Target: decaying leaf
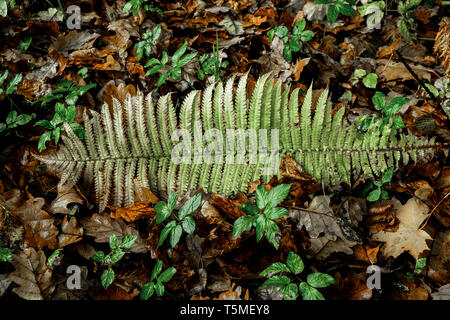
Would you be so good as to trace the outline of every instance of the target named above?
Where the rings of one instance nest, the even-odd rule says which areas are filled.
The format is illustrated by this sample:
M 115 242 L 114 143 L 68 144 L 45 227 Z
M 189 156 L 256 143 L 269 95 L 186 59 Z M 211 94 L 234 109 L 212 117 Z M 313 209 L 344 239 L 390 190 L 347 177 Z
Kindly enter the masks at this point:
M 11 263 L 15 266 L 15 271 L 10 274 L 9 278 L 15 283 L 19 285 L 19 287 L 13 289 L 13 292 L 24 299 L 31 300 L 41 300 L 48 299 L 54 290 L 55 289 L 55 285 L 52 279 L 52 271 L 46 264 L 46 258 L 44 253 L 42 250 L 36 251 L 32 248 L 26 248 L 18 254 L 13 255 L 13 260 Z
M 61 224 L 61 228 L 62 232 L 58 236 L 58 247 L 61 248 L 70 244 L 77 242 L 81 240 L 83 235 L 83 229 L 78 223 L 76 217 L 70 217 L 70 220 L 66 214 Z
M 438 291 L 431 294 L 433 300 L 450 300 L 450 283 L 439 288 Z
M 105 243 L 109 242 L 110 236 L 114 233 L 120 241 L 124 236 L 129 235 L 138 235 L 137 239 L 130 249 L 131 252 L 140 253 L 146 252 L 148 250 L 143 239 L 139 237 L 137 230 L 127 225 L 121 220 L 113 220 L 109 215 L 105 214 L 95 214 L 89 218 L 81 220 L 81 223 L 85 230 L 85 235 L 95 237 L 95 241 L 99 243 Z
M 394 232 L 388 232 L 384 231 L 378 232 L 372 235 L 372 240 L 386 242 L 382 249 L 382 252 L 385 257 L 391 256 L 395 258 L 405 251 L 409 252 L 414 257 L 418 260 L 420 252 L 421 253 L 429 248 L 425 241 L 432 239 L 428 233 L 423 230 L 418 230 L 422 222 L 427 218 L 428 208 L 423 202 L 415 198 L 410 198 L 404 206 L 397 199 L 393 198 L 391 202 L 399 220 L 400 221 L 398 230 Z
M 428 277 L 441 284 L 445 284 L 450 282 L 450 230 L 446 230 L 438 233 L 435 238 L 432 249 L 431 253 L 431 257 L 429 261 Z
M 28 192 L 27 195 L 28 199 L 24 200 L 24 195 L 17 190 L 9 200 L 8 205 L 8 209 L 10 213 L 18 217 L 23 223 L 25 230 L 24 242 L 28 245 L 35 248 L 40 249 L 47 247 L 51 249 L 58 249 L 58 243 L 57 236 L 59 232 L 57 228 L 53 225 L 55 219 L 42 209 L 45 204 L 45 200 L 42 198 L 33 198 Z

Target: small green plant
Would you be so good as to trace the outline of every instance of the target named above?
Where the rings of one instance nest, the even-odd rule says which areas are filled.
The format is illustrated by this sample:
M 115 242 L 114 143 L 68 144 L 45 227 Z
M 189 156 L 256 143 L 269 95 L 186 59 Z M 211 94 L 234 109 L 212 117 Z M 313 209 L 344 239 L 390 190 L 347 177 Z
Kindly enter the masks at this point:
M 173 267 L 168 268 L 168 269 L 161 273 L 163 264 L 161 260 L 157 260 L 157 261 L 152 271 L 151 277 L 150 281 L 145 284 L 141 289 L 140 298 L 142 300 L 147 300 L 153 295 L 154 291 L 158 297 L 162 297 L 165 291 L 164 283 L 170 281 L 176 272 L 176 269 Z
M 359 12 L 362 17 L 367 16 L 366 21 L 366 22 L 368 29 L 380 28 L 380 24 L 384 15 L 384 9 L 386 8 L 386 4 L 385 1 L 374 1 L 372 2 L 370 1 L 362 5 L 357 8 Z
M 213 44 L 213 53 L 212 55 L 204 53 L 198 60 L 200 66 L 197 70 L 197 76 L 199 80 L 204 80 L 205 75 L 210 75 L 214 74 L 216 80 L 219 80 L 220 72 L 220 68 L 226 68 L 228 65 L 228 61 L 220 61 L 218 46 L 218 36 L 216 32 L 216 45 Z
M 150 55 L 153 47 L 159 37 L 161 33 L 161 25 L 156 25 L 152 31 L 148 30 L 143 34 L 142 38 L 143 40 L 136 43 L 134 47 L 136 51 L 136 55 L 139 61 L 143 56 L 145 54 L 148 58 Z
M 174 248 L 178 243 L 181 237 L 183 230 L 189 234 L 193 234 L 195 230 L 196 224 L 192 215 L 198 208 L 201 204 L 201 194 L 199 193 L 186 201 L 178 211 L 178 215 L 172 215 L 172 213 L 176 203 L 176 192 L 171 191 L 168 198 L 168 202 L 166 203 L 162 201 L 158 202 L 154 209 L 157 211 L 156 221 L 159 225 L 171 216 L 173 219 L 168 223 L 165 226 L 161 232 L 157 247 L 161 246 L 164 242 L 166 238 L 170 235 L 169 240 L 171 247 Z
M 327 15 L 327 19 L 330 24 L 332 24 L 337 20 L 340 13 L 341 13 L 346 16 L 355 16 L 356 14 L 355 10 L 351 7 L 356 4 L 355 0 L 314 0 L 315 5 L 316 4 L 331 4 L 328 8 Z
M 17 86 L 22 80 L 22 74 L 19 73 L 15 75 L 13 79 L 3 88 L 3 85 L 5 81 L 8 76 L 9 72 L 7 69 L 0 77 L 0 95 L 4 93 L 7 95 L 9 95 L 13 93 L 17 90 Z
M 264 235 L 268 241 L 278 250 L 279 244 L 276 236 L 280 234 L 279 228 L 275 221 L 285 216 L 289 211 L 285 208 L 277 207 L 277 205 L 285 199 L 289 193 L 291 184 L 281 184 L 273 188 L 269 193 L 262 185 L 257 187 L 256 194 L 256 205 L 249 203 L 244 204 L 240 209 L 248 215 L 239 218 L 235 221 L 233 229 L 233 237 L 237 237 L 245 231 L 249 231 L 255 225 L 257 242 L 261 240 Z
M 127 13 L 131 10 L 134 16 L 135 15 L 136 16 L 141 8 L 145 11 L 155 12 L 161 16 L 163 18 L 164 14 L 162 10 L 145 3 L 149 2 L 151 0 L 129 0 L 125 5 L 123 9 L 123 13 Z
M 29 36 L 25 39 L 26 40 L 20 41 L 18 48 L 19 49 L 25 52 L 26 52 L 31 44 L 32 40 L 32 38 L 33 37 Z
M 289 34 L 289 30 L 284 25 L 278 26 L 268 32 L 268 37 L 271 42 L 275 36 L 279 37 L 283 41 L 284 45 L 283 56 L 288 62 L 292 62 L 292 52 L 296 52 L 300 51 L 301 47 L 300 41 L 306 42 L 312 39 L 314 35 L 314 32 L 310 30 L 304 30 L 306 26 L 306 20 L 302 19 L 296 23 L 292 31 L 292 35 Z
M 404 1 L 398 1 L 397 11 L 401 16 L 397 23 L 397 26 L 399 31 L 405 39 L 406 41 L 410 41 L 416 38 L 415 32 L 417 28 L 417 24 L 415 22 L 414 17 L 414 13 L 417 8 L 422 0 L 406 0 Z
M 0 247 L 0 262 L 7 262 L 12 261 L 12 253 L 10 249 L 8 248 L 6 248 Z
M 18 115 L 16 111 L 12 109 L 7 116 L 6 121 L 5 123 L 0 123 L 0 133 L 25 125 L 37 116 L 34 113 L 30 114 L 22 114 Z
M 83 86 L 76 86 L 73 82 L 63 79 L 57 82 L 57 88 L 50 93 L 43 97 L 32 102 L 32 104 L 40 103 L 42 107 L 51 102 L 56 100 L 67 103 L 69 105 L 75 105 L 79 98 L 92 88 L 96 87 L 96 83 L 91 83 L 87 85 Z
M 290 250 L 287 257 L 286 264 L 279 262 L 274 263 L 260 273 L 260 276 L 268 276 L 268 278 L 263 284 L 263 286 L 277 287 L 275 288 L 283 293 L 284 300 L 296 300 L 300 291 L 303 300 L 325 300 L 324 296 L 317 289 L 327 287 L 334 283 L 335 279 L 331 276 L 327 274 L 318 272 L 312 273 L 307 276 L 306 281 L 300 280 L 298 275 L 304 271 L 304 264 L 300 256 L 291 251 Z M 297 279 L 298 283 L 292 281 L 292 279 Z
M 47 266 L 52 267 L 57 259 L 59 258 L 60 254 L 63 250 L 62 248 L 61 248 L 54 251 L 53 252 L 49 257 L 46 264 Z
M 50 121 L 45 119 L 37 121 L 33 126 L 41 126 L 50 131 L 48 131 L 41 135 L 38 143 L 38 147 L 39 153 L 46 149 L 46 143 L 54 138 L 55 144 L 58 144 L 61 132 L 65 131 L 64 130 L 64 123 L 67 122 L 73 130 L 76 135 L 81 139 L 84 139 L 84 128 L 79 123 L 74 122 L 76 113 L 76 109 L 74 105 L 70 105 L 66 108 L 63 103 L 57 102 L 55 105 L 55 112 L 53 117 Z
M 424 270 L 426 266 L 427 260 L 426 258 L 419 258 L 418 260 L 417 258 L 415 265 L 414 270 L 411 274 L 411 272 L 407 272 L 406 275 L 410 280 L 413 280 L 415 276 L 417 276 L 421 274 Z
M 84 80 L 86 78 L 88 73 L 88 68 L 86 67 L 85 67 L 81 68 L 81 69 L 77 71 L 77 74 L 81 76 Z
M 376 88 L 378 77 L 375 73 L 368 73 L 363 69 L 356 69 L 353 74 L 351 81 L 352 85 L 356 85 L 361 79 L 365 87 L 372 89 Z
M 109 254 L 105 255 L 104 251 L 98 251 L 93 255 L 92 259 L 96 262 L 106 265 L 109 268 L 102 273 L 101 278 L 102 286 L 106 289 L 112 284 L 115 278 L 115 274 L 111 266 L 121 260 L 125 254 L 125 250 L 129 249 L 133 245 L 137 238 L 137 235 L 126 235 L 119 244 L 119 240 L 115 234 L 111 234 L 109 241 L 109 245 L 111 250 Z
M 197 54 L 197 52 L 190 53 L 188 54 L 184 54 L 186 50 L 188 45 L 186 40 L 183 45 L 175 52 L 171 59 L 171 66 L 168 66 L 168 71 L 161 74 L 158 80 L 157 87 L 160 87 L 169 77 L 173 80 L 177 80 L 181 78 L 181 68 L 192 60 Z M 161 60 L 154 58 L 150 59 L 145 66 L 147 68 L 153 66 L 150 70 L 146 72 L 146 76 L 155 74 L 162 69 L 165 68 L 169 58 L 167 52 L 163 51 L 162 55 Z
M 373 202 L 380 200 L 389 199 L 389 195 L 387 191 L 382 187 L 389 184 L 390 184 L 393 176 L 393 172 L 392 168 L 388 168 L 382 175 L 381 180 L 367 183 L 363 188 L 362 197 L 365 197 L 368 201 Z

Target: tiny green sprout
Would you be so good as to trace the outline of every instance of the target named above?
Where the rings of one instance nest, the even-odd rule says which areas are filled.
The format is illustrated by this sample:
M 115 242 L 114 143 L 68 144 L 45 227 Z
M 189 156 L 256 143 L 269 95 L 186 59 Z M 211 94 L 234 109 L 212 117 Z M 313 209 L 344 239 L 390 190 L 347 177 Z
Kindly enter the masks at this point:
M 366 198 L 368 201 L 373 202 L 380 200 L 389 199 L 389 195 L 387 191 L 382 187 L 389 184 L 390 184 L 393 176 L 393 172 L 392 168 L 388 168 L 383 174 L 380 181 L 371 182 L 365 185 L 361 195 Z
M 109 268 L 102 273 L 101 278 L 102 286 L 106 289 L 112 284 L 115 278 L 114 272 L 111 266 L 121 260 L 125 254 L 125 250 L 129 250 L 137 239 L 137 235 L 128 235 L 123 237 L 121 242 L 115 234 L 111 234 L 109 241 L 110 253 L 106 255 L 103 251 L 97 251 L 91 258 L 96 262 L 104 264 Z
M 365 87 L 372 89 L 376 88 L 378 77 L 375 73 L 368 73 L 363 69 L 356 69 L 352 77 L 352 85 L 358 84 L 357 83 L 361 80 Z
M 256 191 L 256 205 L 249 203 L 244 204 L 240 209 L 248 215 L 238 218 L 234 223 L 232 236 L 236 237 L 240 235 L 245 231 L 249 231 L 254 226 L 256 230 L 256 236 L 258 243 L 264 235 L 270 244 L 271 243 L 278 250 L 279 244 L 276 237 L 281 234 L 279 228 L 275 221 L 285 216 L 288 212 L 287 208 L 276 207 L 288 196 L 291 184 L 280 184 L 268 192 L 267 189 L 260 185 Z
M 49 257 L 47 260 L 47 266 L 52 267 L 59 256 L 60 254 L 63 250 L 62 248 L 55 250 Z
M 148 300 L 155 292 L 158 297 L 162 297 L 165 291 L 164 283 L 170 281 L 175 274 L 177 270 L 173 267 L 168 268 L 168 269 L 161 273 L 163 265 L 162 260 L 157 260 L 157 261 L 152 271 L 150 281 L 145 284 L 141 289 L 140 298 L 142 300 Z
M 318 289 L 327 287 L 333 284 L 335 280 L 333 277 L 325 273 L 316 272 L 308 275 L 305 282 L 299 279 L 299 274 L 303 272 L 305 266 L 300 256 L 291 251 L 290 251 L 286 260 L 286 263 L 276 262 L 265 269 L 260 273 L 260 276 L 269 278 L 262 284 L 265 286 L 275 287 L 277 291 L 282 291 L 284 300 L 296 300 L 299 294 L 302 296 L 303 300 L 325 300 L 325 299 Z M 299 280 L 298 284 L 291 279 Z
M 32 40 L 32 38 L 33 37 L 29 36 L 25 39 L 26 40 L 20 41 L 18 48 L 19 49 L 25 52 L 26 52 L 31 44 Z
M 284 45 L 283 55 L 287 62 L 292 62 L 292 52 L 296 52 L 300 51 L 301 47 L 301 42 L 307 42 L 313 38 L 314 32 L 310 30 L 305 30 L 306 24 L 306 20 L 302 19 L 296 23 L 292 31 L 292 35 L 289 34 L 289 30 L 284 25 L 278 26 L 270 30 L 267 34 L 270 41 L 273 41 L 273 38 L 276 36 L 282 40 Z
M 178 244 L 184 230 L 187 234 L 193 234 L 195 230 L 196 225 L 193 214 L 201 204 L 201 193 L 196 194 L 195 196 L 187 200 L 178 211 L 178 215 L 171 215 L 176 205 L 176 192 L 171 191 L 168 198 L 168 202 L 166 203 L 162 201 L 158 202 L 155 207 L 155 211 L 157 212 L 156 221 L 159 225 L 163 222 L 171 216 L 172 216 L 172 220 L 165 225 L 161 232 L 157 247 L 161 246 L 169 235 L 170 246 L 173 248 Z
M 0 262 L 7 262 L 12 261 L 12 253 L 10 249 L 8 248 L 6 248 L 0 247 Z

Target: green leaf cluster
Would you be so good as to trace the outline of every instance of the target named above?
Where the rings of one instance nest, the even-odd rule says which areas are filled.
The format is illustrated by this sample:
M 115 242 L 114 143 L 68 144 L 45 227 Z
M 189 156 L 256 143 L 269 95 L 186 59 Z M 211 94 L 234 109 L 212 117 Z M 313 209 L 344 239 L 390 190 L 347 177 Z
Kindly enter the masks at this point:
M 115 278 L 115 274 L 111 266 L 121 260 L 125 254 L 125 250 L 129 249 L 133 245 L 137 238 L 137 235 L 128 235 L 122 238 L 122 241 L 119 241 L 118 237 L 114 234 L 112 234 L 109 239 L 110 253 L 106 255 L 103 251 L 98 251 L 93 255 L 92 259 L 96 262 L 108 265 L 108 269 L 102 273 L 101 278 L 102 286 L 106 289 L 112 284 Z
M 306 42 L 312 39 L 314 35 L 314 32 L 310 30 L 305 30 L 306 24 L 306 20 L 302 19 L 296 23 L 292 31 L 292 35 L 290 35 L 289 30 L 284 25 L 278 26 L 270 30 L 267 34 L 271 42 L 275 36 L 279 37 L 283 41 L 284 45 L 283 55 L 287 62 L 292 62 L 292 52 L 296 52 L 300 51 L 301 47 L 300 41 Z
M 4 91 L 6 95 L 10 95 L 11 94 L 15 91 L 17 90 L 17 86 L 22 80 L 22 74 L 19 73 L 15 75 L 11 81 L 7 84 L 5 88 L 2 88 L 3 85 L 5 81 L 8 76 L 9 72 L 10 71 L 6 70 L 5 71 L 0 77 L 0 96 Z
M 134 47 L 136 51 L 136 55 L 139 61 L 143 56 L 144 54 L 148 57 L 150 56 L 153 45 L 155 44 L 161 33 L 161 26 L 159 23 L 158 25 L 154 27 L 152 31 L 148 30 L 143 34 L 142 38 L 143 40 L 136 43 Z
M 192 215 L 198 208 L 201 204 L 201 193 L 199 193 L 187 200 L 178 211 L 178 215 L 172 215 L 173 219 L 167 223 L 161 232 L 157 247 L 161 246 L 169 235 L 170 246 L 174 248 L 178 243 L 184 230 L 187 234 L 193 234 L 196 226 L 195 220 Z M 171 191 L 168 198 L 168 202 L 166 203 L 162 201 L 158 202 L 154 209 L 157 211 L 156 221 L 159 225 L 171 216 L 176 204 L 176 192 Z
M 317 4 L 330 4 L 328 8 L 327 15 L 327 19 L 330 24 L 332 24 L 337 20 L 340 13 L 346 16 L 354 16 L 357 14 L 356 13 L 352 6 L 356 5 L 356 1 L 354 0 L 335 0 L 334 2 L 331 0 L 315 0 L 314 3 Z
M 397 11 L 401 16 L 397 22 L 397 26 L 399 31 L 402 35 L 406 41 L 410 41 L 416 38 L 415 30 L 417 29 L 417 25 L 414 19 L 414 13 L 417 8 L 422 0 L 407 0 L 403 1 L 398 1 Z
M 149 0 L 129 0 L 125 5 L 123 9 L 123 13 L 127 14 L 131 10 L 134 16 L 138 15 L 139 11 L 141 8 L 145 11 L 155 12 L 163 18 L 164 14 L 162 10 L 146 3 L 151 1 Z
M 184 54 L 186 50 L 188 45 L 186 40 L 183 45 L 175 52 L 171 59 L 171 64 L 168 68 L 167 72 L 161 74 L 158 80 L 157 86 L 160 87 L 169 77 L 173 80 L 179 80 L 181 77 L 181 68 L 191 61 L 197 54 L 197 52 L 190 53 L 188 54 Z M 165 67 L 169 59 L 168 53 L 165 51 L 163 51 L 161 59 L 153 58 L 146 63 L 145 68 L 152 68 L 146 72 L 146 76 L 155 74 Z
M 69 105 L 75 105 L 79 98 L 92 88 L 96 87 L 96 83 L 91 83 L 84 86 L 76 86 L 73 82 L 63 79 L 57 82 L 57 88 L 50 93 L 43 97 L 32 102 L 32 104 L 40 103 L 42 107 L 53 101 L 57 100 L 61 102 L 64 102 Z
M 290 188 L 292 184 L 280 184 L 268 192 L 266 188 L 261 185 L 257 187 L 256 194 L 256 205 L 249 203 L 244 204 L 240 209 L 248 215 L 238 218 L 234 223 L 232 236 L 236 237 L 240 235 L 245 231 L 249 231 L 254 226 L 256 230 L 256 236 L 258 243 L 264 235 L 268 241 L 276 248 L 278 249 L 279 245 L 277 238 L 281 233 L 279 228 L 275 221 L 285 216 L 289 211 L 285 208 L 277 207 L 277 205 L 285 199 L 289 193 Z
M 60 138 L 61 132 L 65 131 L 65 125 L 69 125 L 77 136 L 81 139 L 84 139 L 84 128 L 78 123 L 74 122 L 76 113 L 76 108 L 74 105 L 70 105 L 66 108 L 63 103 L 57 102 L 55 105 L 55 112 L 53 117 L 50 121 L 45 119 L 37 121 L 33 126 L 41 126 L 50 131 L 48 131 L 41 135 L 38 144 L 38 148 L 39 152 L 40 152 L 46 149 L 46 143 L 54 137 L 55 144 L 57 144 Z
M 164 283 L 170 281 L 176 272 L 176 269 L 173 267 L 168 268 L 168 269 L 161 273 L 163 264 L 161 260 L 157 260 L 157 261 L 152 271 L 151 277 L 149 282 L 144 285 L 141 290 L 140 297 L 141 300 L 148 300 L 156 291 L 156 295 L 159 297 L 163 296 L 165 290 Z
M 356 69 L 352 77 L 352 85 L 353 85 L 357 84 L 362 78 L 362 83 L 363 83 L 365 87 L 372 89 L 376 88 L 378 77 L 375 73 L 368 73 L 363 69 Z
M 389 199 L 389 195 L 387 191 L 382 187 L 389 184 L 390 184 L 393 176 L 393 172 L 392 168 L 388 168 L 382 175 L 381 180 L 377 181 L 370 182 L 363 186 L 362 197 L 366 197 L 368 201 L 374 202 L 380 200 Z
M 335 279 L 331 276 L 327 274 L 318 272 L 312 273 L 307 276 L 306 281 L 292 282 L 292 278 L 298 279 L 298 275 L 304 271 L 304 264 L 300 256 L 291 251 L 290 250 L 285 264 L 280 262 L 276 262 L 271 265 L 260 273 L 260 276 L 268 276 L 268 278 L 262 285 L 274 287 L 283 293 L 284 300 L 296 300 L 299 294 L 302 296 L 303 300 L 325 300 L 325 299 L 318 289 L 327 287 L 334 283 Z
M 379 26 L 384 15 L 384 11 L 383 10 L 385 9 L 386 5 L 385 1 L 374 1 L 372 2 L 368 2 L 358 7 L 358 10 L 361 16 L 367 16 L 366 21 L 366 22 L 368 29 L 380 28 Z
M 367 130 L 372 124 L 377 122 L 381 120 L 380 131 L 383 131 L 387 125 L 394 130 L 397 130 L 406 127 L 402 119 L 401 115 L 397 114 L 405 103 L 406 103 L 410 100 L 405 97 L 396 97 L 392 99 L 386 104 L 386 96 L 382 92 L 376 91 L 371 100 L 376 110 L 382 111 L 383 117 L 375 116 L 366 116 L 362 122 L 360 129 L 363 132 L 368 131 Z
M 8 248 L 0 247 L 0 262 L 8 262 L 12 260 L 12 253 L 10 249 Z
M 22 126 L 26 124 L 36 117 L 35 113 L 29 114 L 23 114 L 17 115 L 17 111 L 13 110 L 11 111 L 10 111 L 6 118 L 5 123 L 0 123 L 0 133 L 11 129 L 17 128 L 18 126 Z
M 198 60 L 199 66 L 197 70 L 197 76 L 199 80 L 204 80 L 205 75 L 210 75 L 214 74 L 216 80 L 219 80 L 220 72 L 220 68 L 226 68 L 228 65 L 228 61 L 220 61 L 218 46 L 218 36 L 216 32 L 216 39 L 217 45 L 213 45 L 213 53 L 212 55 L 204 53 Z

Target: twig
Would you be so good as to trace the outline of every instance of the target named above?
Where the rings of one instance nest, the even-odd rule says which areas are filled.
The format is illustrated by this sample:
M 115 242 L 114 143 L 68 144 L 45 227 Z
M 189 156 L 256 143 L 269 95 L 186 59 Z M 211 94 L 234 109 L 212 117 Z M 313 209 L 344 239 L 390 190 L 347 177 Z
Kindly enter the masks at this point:
M 427 224 L 430 217 L 431 217 L 433 213 L 438 207 L 450 194 L 450 192 L 448 192 L 438 203 L 432 210 L 421 227 L 417 230 L 422 230 Z
M 412 69 L 408 64 L 404 58 L 402 56 L 398 50 L 396 50 L 394 51 L 399 58 L 402 63 L 406 68 L 408 71 L 415 79 L 419 84 L 430 96 L 441 108 L 440 103 L 440 102 L 438 98 L 434 96 L 431 92 L 425 85 L 423 82 Z

